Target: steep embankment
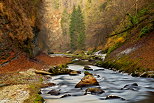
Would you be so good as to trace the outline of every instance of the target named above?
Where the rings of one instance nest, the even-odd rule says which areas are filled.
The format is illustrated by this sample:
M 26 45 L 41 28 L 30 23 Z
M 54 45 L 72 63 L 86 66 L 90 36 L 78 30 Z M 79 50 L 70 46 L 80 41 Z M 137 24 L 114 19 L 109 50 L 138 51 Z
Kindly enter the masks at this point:
M 42 0 L 30 0 L 32 1 L 26 0 L 1 0 L 0 3 L 0 63 L 1 65 L 9 61 L 14 58 L 21 52 L 25 52 L 30 57 L 34 57 L 38 52 L 42 50 L 43 46 L 42 47 L 38 45 L 38 44 L 42 43 L 37 39 L 39 34 L 40 29 L 39 25 L 40 25 L 39 17 L 40 18 L 39 12 L 42 4 L 41 1 Z
M 154 8 L 153 3 L 149 3 L 149 4 L 142 6 L 144 7 L 139 8 L 137 12 L 135 13 L 131 13 L 127 14 L 127 16 L 119 26 L 117 26 L 117 27 L 109 37 L 105 46 L 105 49 L 104 49 L 107 53 L 108 55 L 104 64 L 103 63 L 104 66 L 118 69 L 118 70 L 127 72 L 135 76 L 152 77 L 154 76 L 154 54 L 153 49 L 154 51 L 154 44 L 153 46 L 154 40 L 154 18 Z
M 44 77 L 35 73 L 36 70 L 49 69 L 51 65 L 52 66 L 63 64 L 64 64 L 70 61 L 70 59 L 69 58 L 57 57 L 50 57 L 43 53 L 39 53 L 48 49 L 46 43 L 46 36 L 44 33 L 45 28 L 41 27 L 41 23 L 40 19 L 42 15 L 40 15 L 41 9 L 43 9 L 42 3 L 41 0 L 0 0 L 0 95 L 0 102 L 11 103 L 15 102 L 16 103 L 42 103 L 43 101 L 39 94 L 38 95 L 39 89 L 43 84 L 42 83 Z

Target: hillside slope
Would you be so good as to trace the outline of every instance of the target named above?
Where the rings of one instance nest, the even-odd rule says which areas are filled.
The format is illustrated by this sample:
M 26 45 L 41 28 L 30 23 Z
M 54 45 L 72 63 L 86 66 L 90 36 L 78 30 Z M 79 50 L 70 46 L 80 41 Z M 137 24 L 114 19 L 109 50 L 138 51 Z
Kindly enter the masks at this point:
M 145 76 L 153 77 L 154 72 L 154 51 L 153 53 L 154 47 L 154 12 L 153 3 L 152 3 L 139 9 L 137 13 L 133 14 L 128 14 L 128 18 L 127 16 L 120 25 L 118 25 L 111 35 L 109 35 L 106 43 L 104 49 L 107 53 L 108 54 L 105 63 L 105 65 L 109 67 L 119 69 L 117 70 L 124 71 L 130 73 L 135 76 Z

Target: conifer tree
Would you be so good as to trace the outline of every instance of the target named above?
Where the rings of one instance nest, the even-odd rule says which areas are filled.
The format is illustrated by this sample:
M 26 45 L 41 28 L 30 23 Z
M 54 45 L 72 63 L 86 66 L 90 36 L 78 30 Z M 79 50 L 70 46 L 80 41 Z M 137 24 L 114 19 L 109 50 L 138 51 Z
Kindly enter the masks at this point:
M 71 15 L 70 30 L 71 47 L 71 49 L 75 50 L 78 49 L 84 49 L 85 35 L 85 27 L 84 20 L 82 14 L 82 12 L 80 6 L 78 6 L 77 10 L 75 6 L 74 5 L 73 11 Z
M 78 32 L 78 41 L 77 39 L 78 43 L 78 49 L 84 49 L 85 39 L 85 26 L 83 17 L 82 12 L 80 7 L 79 5 L 77 11 L 77 15 L 78 19 L 77 17 L 78 23 L 77 22 Z
M 76 42 L 77 35 L 76 34 L 76 9 L 74 5 L 73 11 L 71 15 L 70 28 L 69 26 L 70 38 L 71 49 L 73 49 L 73 50 L 77 49 Z

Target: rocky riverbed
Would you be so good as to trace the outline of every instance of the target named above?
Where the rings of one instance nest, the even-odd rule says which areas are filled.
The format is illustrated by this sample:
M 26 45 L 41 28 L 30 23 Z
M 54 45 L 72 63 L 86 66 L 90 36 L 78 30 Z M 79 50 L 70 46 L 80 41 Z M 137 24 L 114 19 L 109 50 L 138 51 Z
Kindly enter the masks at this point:
M 82 103 L 80 102 L 89 103 L 139 103 L 146 103 L 151 103 L 154 96 L 153 94 L 154 92 L 154 79 L 152 78 L 147 78 L 133 77 L 125 73 L 120 73 L 100 67 L 88 65 L 92 69 L 88 70 L 84 70 L 84 65 L 69 64 L 68 69 L 71 69 L 77 71 L 81 71 L 81 74 L 75 75 L 62 75 L 52 76 L 52 78 L 49 78 L 47 82 L 52 82 L 56 84 L 55 86 L 51 86 L 44 88 L 41 89 L 41 96 L 45 99 L 47 103 L 73 103 L 71 102 L 78 103 Z M 97 85 L 92 81 L 94 80 L 97 84 Z M 88 71 L 91 74 L 87 74 Z M 78 84 L 83 84 L 79 86 L 78 85 Z M 91 85 L 88 84 L 92 83 L 91 84 Z

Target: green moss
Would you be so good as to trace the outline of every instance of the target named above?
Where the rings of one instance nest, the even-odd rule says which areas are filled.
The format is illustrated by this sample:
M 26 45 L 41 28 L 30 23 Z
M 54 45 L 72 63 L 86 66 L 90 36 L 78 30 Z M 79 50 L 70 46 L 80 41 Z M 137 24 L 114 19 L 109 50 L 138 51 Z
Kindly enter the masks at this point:
M 73 55 L 73 58 L 79 58 L 85 60 L 89 60 L 87 59 L 92 58 L 91 55 L 79 54 L 77 55 Z
M 70 69 L 66 69 L 67 67 L 67 65 L 59 65 L 61 66 L 56 66 L 52 68 L 48 69 L 50 70 L 48 71 L 54 75 L 68 74 L 72 71 Z
M 41 85 L 41 83 L 37 83 L 29 85 L 30 96 L 26 101 L 25 99 L 24 103 L 43 103 L 44 101 L 44 100 L 38 93 L 40 89 Z
M 34 102 L 35 103 L 43 103 L 44 101 L 44 99 L 38 94 L 37 94 L 35 99 Z
M 116 49 L 122 45 L 124 43 L 119 42 L 117 43 L 108 49 L 107 54 L 109 54 Z
M 141 61 L 137 60 L 136 61 L 134 60 L 132 61 L 128 59 L 130 58 L 126 56 L 124 57 L 123 57 L 117 60 L 111 60 L 103 62 L 98 61 L 100 62 L 97 63 L 103 67 L 108 68 L 113 68 L 117 70 L 122 71 L 128 73 L 133 75 L 131 76 L 141 76 L 143 74 L 147 74 L 142 76 L 146 77 L 152 77 L 150 76 L 151 74 L 147 72 L 151 69 L 147 68 L 144 68 L 139 66 L 138 63 Z
M 152 32 L 154 29 L 153 25 L 154 26 L 153 24 L 150 24 L 146 26 L 141 29 L 139 36 L 140 38 L 144 36 L 148 33 Z
M 67 64 L 62 64 L 56 67 L 60 68 L 68 68 Z

